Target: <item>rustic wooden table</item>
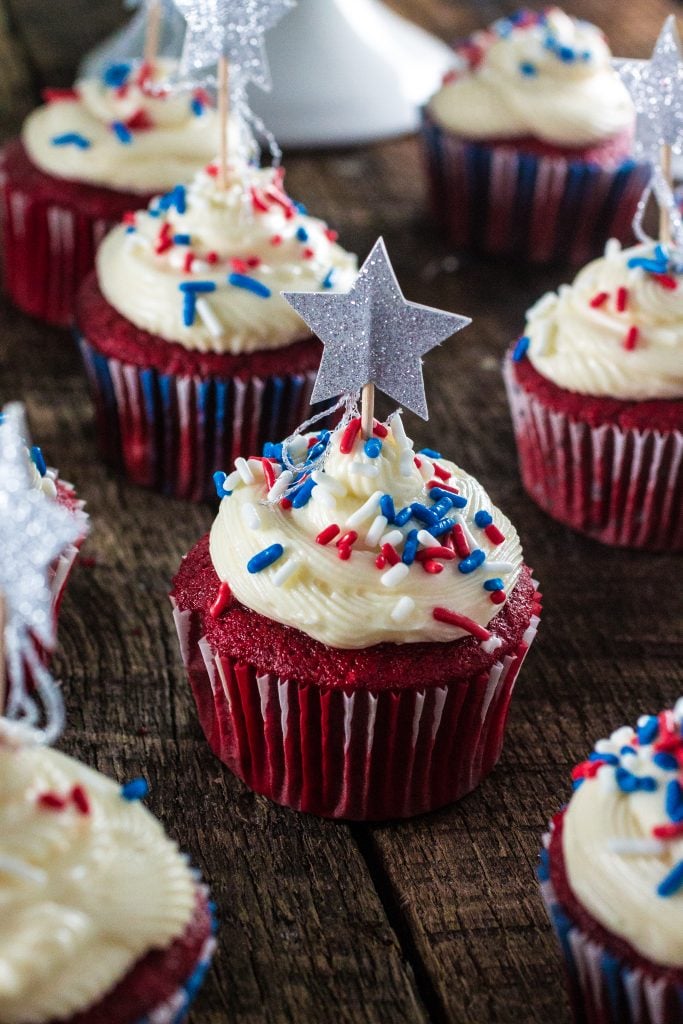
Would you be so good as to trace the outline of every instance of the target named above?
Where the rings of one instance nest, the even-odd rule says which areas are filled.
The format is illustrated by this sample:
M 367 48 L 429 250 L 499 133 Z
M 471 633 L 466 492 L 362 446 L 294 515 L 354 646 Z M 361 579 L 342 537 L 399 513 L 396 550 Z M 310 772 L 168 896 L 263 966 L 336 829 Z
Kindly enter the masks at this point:
M 402 824 L 350 825 L 301 816 L 252 794 L 213 758 L 201 733 L 181 664 L 166 593 L 180 557 L 212 522 L 210 507 L 189 507 L 125 485 L 100 464 L 93 441 L 92 412 L 70 334 L 36 324 L 5 305 L 0 310 L 0 399 L 25 399 L 35 439 L 87 501 L 94 528 L 64 604 L 56 669 L 64 684 L 70 722 L 62 747 L 121 780 L 145 772 L 151 783 L 150 805 L 210 880 L 221 917 L 218 955 L 192 1019 L 195 1024 L 276 1024 L 464 1022 L 471 1024 L 568 1021 L 560 965 L 533 875 L 546 822 L 569 793 L 569 772 L 598 736 L 645 710 L 656 711 L 681 693 L 680 559 L 604 549 L 551 522 L 528 500 L 520 485 L 500 371 L 501 358 L 532 300 L 567 277 L 561 270 L 542 271 L 451 257 L 427 219 L 419 143 L 410 138 L 358 151 L 293 155 L 287 160 L 289 191 L 339 228 L 345 245 L 364 255 L 383 232 L 408 298 L 472 315 L 475 325 L 427 358 L 426 375 L 432 421 L 409 423 L 420 444 L 436 443 L 481 479 L 516 524 L 546 596 L 540 637 L 520 677 L 501 764 L 479 790 L 448 810 Z M 8 135 L 46 82 L 68 83 L 77 57 L 121 17 L 115 0 L 0 0 L 0 130 Z M 648 55 L 664 16 L 676 7 L 665 0 L 576 0 L 565 7 L 604 26 L 618 53 Z M 396 7 L 449 39 L 515 9 L 513 3 L 484 0 L 394 0 Z

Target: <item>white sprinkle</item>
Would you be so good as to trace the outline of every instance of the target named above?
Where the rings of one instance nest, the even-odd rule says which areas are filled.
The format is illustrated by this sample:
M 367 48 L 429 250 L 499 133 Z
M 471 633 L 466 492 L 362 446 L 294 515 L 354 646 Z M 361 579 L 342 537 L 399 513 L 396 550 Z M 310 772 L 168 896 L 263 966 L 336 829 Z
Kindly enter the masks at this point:
M 399 623 L 405 621 L 411 615 L 415 608 L 415 602 L 411 597 L 404 595 L 398 601 L 390 614 L 393 621 Z
M 297 435 L 288 443 L 287 450 L 290 457 L 295 459 L 306 453 L 308 449 L 308 443 L 306 438 L 301 435 Z
M 406 477 L 411 476 L 414 468 L 414 454 L 412 449 L 404 449 L 401 453 L 399 467 L 401 476 Z
M 610 238 L 606 243 L 604 253 L 606 257 L 617 255 L 621 252 L 621 246 L 619 241 L 615 238 Z
M 673 714 L 675 722 L 679 725 L 683 720 L 683 697 L 680 697 L 676 702 L 673 709 Z
M 186 248 L 181 248 L 176 246 L 168 255 L 168 261 L 170 266 L 174 269 L 183 269 L 185 261 Z
M 489 571 L 493 574 L 505 575 L 510 573 L 514 570 L 514 566 L 511 563 L 505 562 L 486 561 L 487 571 Z
M 402 420 L 400 413 L 396 413 L 389 419 L 389 424 L 394 438 L 400 450 L 412 448 L 412 442 L 406 435 Z
M 255 479 L 250 467 L 246 460 L 242 457 L 238 457 L 235 461 L 235 468 L 239 475 L 241 480 L 246 484 L 254 484 Z
M 393 529 L 383 536 L 381 537 L 380 541 L 381 545 L 387 544 L 396 545 L 404 540 L 404 534 L 398 529 Z
M 363 476 L 370 477 L 375 477 L 379 475 L 379 467 L 372 463 L 365 463 L 354 461 L 351 465 L 350 472 Z
M 312 478 L 317 485 L 326 489 L 336 496 L 343 497 L 347 494 L 347 488 L 342 482 L 337 480 L 320 470 L 316 470 L 311 474 Z
M 353 513 L 346 519 L 346 527 L 350 529 L 358 526 L 373 517 L 378 507 L 383 492 L 377 490 Z
M 247 461 L 250 468 L 256 475 L 264 477 L 265 473 L 263 469 L 263 462 L 259 459 L 253 458 L 249 458 Z
M 207 262 L 202 260 L 195 257 L 192 262 L 192 274 L 201 274 L 209 271 L 211 266 Z
M 496 636 L 491 636 L 488 640 L 482 641 L 480 644 L 481 649 L 488 654 L 495 652 L 503 643 L 502 639 Z
M 214 338 L 222 337 L 224 330 L 222 325 L 211 305 L 208 299 L 201 297 L 196 300 L 196 310 L 207 329 Z
M 622 726 L 610 734 L 610 740 L 619 748 L 633 743 L 635 737 L 632 728 L 628 726 Z
M 434 474 L 434 467 L 433 463 L 421 455 L 419 457 L 421 465 L 420 463 L 419 471 L 424 481 L 427 482 L 433 478 Z
M 317 486 L 312 489 L 311 495 L 312 499 L 323 506 L 324 508 L 331 509 L 335 508 L 337 503 L 335 495 L 329 490 L 322 486 Z
M 614 766 L 610 765 L 602 765 L 597 771 L 596 778 L 601 788 L 605 792 L 613 792 L 617 790 L 618 786 L 616 780 L 616 772 Z
M 279 567 L 271 576 L 271 582 L 276 587 L 282 587 L 297 571 L 301 565 L 300 560 L 295 557 L 292 557 Z
M 240 483 L 241 479 L 240 473 L 236 470 L 228 474 L 224 483 L 224 489 L 228 491 L 233 491 L 238 484 Z
M 633 773 L 634 769 L 638 767 L 640 759 L 637 753 L 626 753 L 620 756 L 620 765 Z
M 285 470 L 272 486 L 267 496 L 270 501 L 275 500 L 282 496 L 291 484 L 294 478 L 293 472 L 289 470 Z
M 534 354 L 539 356 L 543 355 L 547 352 L 553 332 L 553 328 L 549 322 L 542 322 L 534 325 Z
M 246 525 L 253 530 L 257 530 L 261 528 L 262 524 L 257 508 L 253 503 L 249 502 L 243 504 L 241 510 L 242 517 Z
M 375 516 L 375 518 L 366 535 L 366 542 L 371 548 L 376 546 L 380 540 L 385 529 L 388 524 L 386 517 L 382 515 Z
M 41 884 L 45 882 L 47 877 L 46 872 L 25 862 L 7 855 L 2 855 L 0 858 L 0 872 L 15 875 L 23 880 Z
M 615 837 L 608 840 L 607 844 L 609 852 L 621 855 L 630 856 L 639 856 L 658 855 L 663 853 L 666 848 L 665 844 L 660 840 L 653 838 L 637 838 Z
M 613 743 L 610 739 L 598 739 L 594 745 L 594 751 L 597 753 L 614 753 L 615 748 Z
M 453 517 L 457 523 L 461 526 L 467 543 L 471 550 L 479 548 L 479 544 L 473 536 L 463 515 L 458 512 L 454 512 Z M 487 571 L 489 571 L 490 567 L 487 563 Z
M 401 562 L 399 562 L 382 574 L 380 578 L 383 585 L 389 588 L 395 587 L 405 579 L 409 573 L 409 566 Z
M 441 543 L 440 539 L 436 538 L 426 530 L 423 529 L 418 531 L 417 538 L 420 544 L 427 548 L 434 547 L 440 547 Z

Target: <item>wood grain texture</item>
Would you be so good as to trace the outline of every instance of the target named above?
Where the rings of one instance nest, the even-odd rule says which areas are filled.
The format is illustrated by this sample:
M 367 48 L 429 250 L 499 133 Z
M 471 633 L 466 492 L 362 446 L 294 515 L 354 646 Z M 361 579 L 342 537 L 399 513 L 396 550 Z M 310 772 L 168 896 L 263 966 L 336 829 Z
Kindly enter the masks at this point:
M 56 668 L 64 683 L 70 722 L 62 747 L 121 780 L 144 771 L 152 785 L 150 805 L 212 883 L 221 921 L 219 953 L 193 1017 L 193 1024 L 375 1024 L 568 1024 L 558 958 L 534 880 L 535 859 L 547 821 L 569 793 L 568 771 L 601 733 L 678 697 L 683 646 L 678 559 L 603 549 L 549 520 L 525 496 L 519 480 L 499 364 L 506 347 L 521 329 L 525 309 L 543 291 L 567 278 L 561 270 L 543 271 L 452 256 L 426 215 L 420 149 L 410 138 L 358 151 L 293 156 L 288 162 L 289 191 L 340 228 L 345 245 L 364 254 L 383 232 L 407 297 L 472 315 L 475 324 L 426 359 L 431 422 L 409 421 L 417 442 L 437 444 L 480 479 L 517 525 L 546 597 L 541 634 L 519 679 L 502 764 L 479 790 L 452 808 L 412 822 L 368 826 L 336 824 L 294 814 L 251 794 L 212 757 L 201 735 L 180 660 L 166 595 L 178 559 L 210 524 L 212 509 L 184 505 L 126 486 L 100 465 L 93 443 L 90 404 L 70 335 L 31 322 L 4 305 L 0 309 L 0 399 L 25 398 L 36 440 L 87 500 L 94 528 L 64 603 Z M 97 0 L 68 0 L 56 4 L 11 0 L 11 32 L 0 22 L 0 60 L 6 43 L 17 57 L 17 97 L 45 74 L 66 82 L 79 50 L 118 17 L 118 5 Z M 579 0 L 566 6 L 605 25 L 617 51 L 646 54 L 672 4 L 654 0 L 616 4 L 607 0 Z M 512 3 L 458 3 L 445 0 L 395 0 L 394 6 L 449 38 L 514 8 Z M 51 33 L 56 9 L 76 16 L 69 32 Z

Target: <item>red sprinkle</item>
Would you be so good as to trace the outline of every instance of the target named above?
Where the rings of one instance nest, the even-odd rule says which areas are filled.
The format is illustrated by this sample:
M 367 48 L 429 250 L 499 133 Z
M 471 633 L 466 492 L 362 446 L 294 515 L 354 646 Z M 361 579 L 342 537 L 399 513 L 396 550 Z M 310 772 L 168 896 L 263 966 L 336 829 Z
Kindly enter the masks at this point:
M 69 88 L 44 88 L 41 93 L 43 100 L 48 103 L 63 101 L 74 101 L 79 99 L 79 94 L 75 89 Z
M 152 129 L 154 127 L 154 123 L 148 113 L 142 109 L 141 109 L 125 121 L 126 127 L 131 131 L 144 131 Z
M 213 164 L 209 164 L 205 169 L 205 173 L 212 177 L 218 177 L 218 167 Z
M 342 435 L 340 442 L 340 452 L 343 454 L 349 454 L 352 450 L 357 436 L 361 427 L 361 421 L 360 417 L 356 417 L 349 422 Z
M 378 570 L 384 569 L 386 565 L 386 559 L 383 554 L 379 554 L 375 560 L 375 564 Z
M 590 301 L 590 306 L 593 308 L 598 308 L 602 306 L 606 301 L 609 297 L 607 292 L 601 291 L 594 296 Z
M 452 534 L 456 552 L 460 558 L 467 558 L 471 553 L 464 531 L 461 525 L 457 524 L 453 527 Z
M 457 80 L 459 76 L 459 72 L 455 69 L 451 69 L 443 75 L 442 84 L 447 85 L 451 84 Z
M 435 546 L 433 547 L 425 548 L 419 551 L 416 557 L 418 561 L 424 562 L 436 559 L 440 559 L 448 561 L 455 559 L 455 552 L 450 548 L 442 546 Z
M 79 812 L 84 815 L 89 815 L 91 808 L 89 798 L 84 788 L 80 785 L 75 785 L 71 792 L 71 800 Z
M 302 258 L 307 260 L 311 259 L 315 256 L 315 252 L 313 248 L 309 247 L 305 247 L 302 252 Z
M 184 259 L 183 268 L 184 272 L 191 273 L 193 264 L 195 257 L 192 252 L 187 252 Z
M 435 561 L 430 560 L 422 561 L 422 566 L 425 572 L 432 574 L 438 574 L 442 572 L 444 568 L 443 563 Z
M 280 502 L 281 508 L 285 510 L 290 510 L 292 507 L 292 503 L 290 499 L 286 497 L 283 497 Z
M 207 253 L 205 258 L 207 263 L 211 265 L 215 265 L 219 259 L 218 254 L 214 251 L 210 251 L 212 252 Z
M 350 530 L 342 535 L 337 542 L 337 547 L 347 547 L 353 545 L 358 538 L 358 533 L 354 530 Z
M 254 256 L 246 259 L 247 266 L 251 269 L 256 269 L 260 267 L 262 260 L 258 257 Z
M 143 61 L 138 71 L 136 78 L 137 83 L 141 88 L 148 84 L 152 76 L 152 68 L 151 63 L 147 61 Z
M 498 545 L 504 542 L 505 537 L 500 530 L 495 524 L 491 523 L 485 529 L 485 533 L 487 537 L 494 545 Z
M 279 246 L 283 243 L 283 239 L 281 235 L 273 235 L 270 240 L 270 244 L 274 246 Z
M 595 777 L 600 767 L 607 763 L 606 761 L 600 759 L 596 760 L 586 760 L 580 763 L 573 768 L 571 774 L 571 778 L 575 781 L 581 779 Z
M 269 490 L 274 486 L 276 479 L 273 466 L 269 459 L 263 458 L 262 457 L 261 462 L 263 468 L 267 489 Z
M 506 599 L 506 595 L 504 591 L 495 591 L 490 593 L 490 601 L 496 605 L 500 605 L 504 603 Z
M 633 351 L 637 346 L 639 338 L 639 328 L 634 324 L 629 330 L 624 340 L 623 347 L 628 351 Z
M 389 543 L 385 543 L 381 548 L 381 552 L 387 563 L 391 566 L 398 564 L 401 560 L 399 555 L 394 546 Z
M 327 545 L 340 531 L 340 527 L 336 524 L 331 524 L 321 531 L 316 537 L 316 543 L 323 545 Z
M 665 289 L 670 290 L 675 290 L 677 287 L 677 281 L 672 276 L 664 274 L 651 274 L 652 278 Z
M 628 289 L 622 286 L 618 288 L 616 298 L 616 308 L 618 312 L 623 312 L 626 310 L 628 302 Z
M 242 274 L 246 274 L 249 268 L 247 262 L 241 259 L 237 258 L 233 258 L 229 261 L 232 269 L 235 273 Z
M 416 467 L 416 468 L 420 469 L 422 465 L 422 461 L 416 456 L 414 458 L 414 463 Z
M 262 192 L 253 187 L 251 189 L 251 195 L 252 205 L 255 211 L 263 213 L 268 212 L 269 208 L 264 196 Z
M 436 463 L 433 463 L 433 469 L 435 474 L 443 481 L 449 480 L 452 474 L 444 468 L 440 466 Z
M 442 622 L 461 628 L 465 630 L 478 639 L 484 641 L 490 639 L 491 635 L 490 632 L 468 617 L 441 607 L 435 607 L 432 612 L 434 620 Z
M 219 586 L 218 592 L 216 598 L 209 611 L 212 618 L 218 618 L 229 605 L 231 603 L 232 593 L 228 583 L 223 581 Z
M 342 560 L 349 560 L 353 551 L 349 545 L 338 546 L 338 557 Z
M 387 427 L 383 424 L 379 422 L 375 421 L 373 428 L 373 434 L 380 438 L 384 438 L 388 436 L 388 431 Z
M 456 495 L 460 493 L 458 489 L 452 486 L 450 486 L 444 483 L 443 480 L 437 479 L 433 479 L 427 483 L 426 487 L 427 491 L 434 487 L 438 487 L 440 489 Z
M 325 230 L 325 237 L 330 241 L 334 243 L 338 240 L 339 236 L 338 231 L 329 228 Z
M 122 220 L 122 224 L 130 226 L 136 226 L 136 211 L 126 211 L 123 215 Z
M 654 837 L 662 839 L 675 839 L 683 836 L 683 822 L 679 822 L 675 823 L 669 823 L 662 825 L 653 827 L 652 832 Z
M 53 792 L 47 792 L 40 795 L 37 801 L 39 806 L 51 810 L 63 810 L 66 806 L 67 800 L 58 794 Z

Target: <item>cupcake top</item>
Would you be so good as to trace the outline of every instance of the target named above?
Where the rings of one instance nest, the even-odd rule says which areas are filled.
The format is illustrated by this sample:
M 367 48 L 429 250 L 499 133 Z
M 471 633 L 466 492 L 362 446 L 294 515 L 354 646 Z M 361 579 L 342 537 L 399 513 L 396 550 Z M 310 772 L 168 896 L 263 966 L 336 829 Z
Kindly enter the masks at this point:
M 141 779 L 122 787 L 72 759 L 42 746 L 12 744 L 0 733 L 0 1020 L 5 1024 L 23 1024 L 66 1019 L 98 1002 L 148 951 L 165 948 L 185 931 L 195 907 L 197 886 L 187 862 L 150 813 L 137 800 L 147 789 Z
M 672 710 L 640 717 L 635 728 L 624 726 L 596 743 L 592 754 L 572 772 L 576 788 L 564 816 L 562 836 L 564 858 L 569 884 L 582 905 L 599 923 L 626 941 L 642 955 L 657 964 L 679 968 L 683 966 L 683 790 L 681 768 L 683 761 L 683 698 Z
M 602 32 L 588 22 L 571 18 L 557 7 L 540 14 L 528 11 L 497 21 L 487 30 L 476 33 L 459 51 L 465 63 L 464 69 L 447 74 L 443 86 L 430 103 L 429 110 L 435 120 L 448 130 L 470 139 L 511 139 L 530 136 L 548 143 L 568 148 L 580 148 L 614 137 L 631 127 L 634 121 L 634 110 L 627 91 L 610 64 L 611 54 Z
M 227 189 L 220 186 L 215 163 L 198 173 L 188 187 L 177 186 L 171 193 L 152 202 L 147 210 L 132 214 L 106 237 L 98 252 L 97 267 L 100 288 L 110 304 L 136 326 L 191 350 L 235 354 L 282 347 L 310 335 L 310 331 L 280 295 L 281 291 L 349 290 L 356 278 L 356 260 L 336 243 L 336 234 L 283 192 L 283 170 L 236 163 L 230 165 Z
M 263 459 L 237 459 L 234 473 L 216 475 L 217 491 L 224 496 L 210 535 L 210 553 L 217 575 L 242 604 L 274 620 L 296 628 L 328 646 L 347 649 L 362 648 L 383 642 L 404 643 L 452 640 L 472 634 L 491 652 L 498 644 L 486 627 L 517 582 L 522 566 L 522 552 L 516 529 L 493 505 L 480 483 L 435 451 L 425 449 L 416 454 L 397 412 L 384 424 L 376 422 L 372 438 L 363 441 L 357 416 L 335 430 L 299 436 L 284 445 L 266 445 Z
M 526 352 L 536 371 L 559 386 L 582 394 L 632 400 L 683 398 L 683 269 L 661 245 L 645 244 L 623 250 L 614 239 L 606 247 L 605 255 L 582 268 L 571 286 L 561 286 L 558 292 L 545 294 L 528 312 L 525 334 L 517 348 L 518 358 Z
M 118 190 L 145 193 L 167 190 L 178 181 L 185 181 L 217 152 L 219 131 L 218 115 L 203 92 L 172 91 L 165 85 L 175 66 L 172 62 L 159 59 L 151 69 L 149 65 L 116 64 L 107 68 L 102 77 L 79 80 L 72 90 L 47 90 L 47 103 L 29 115 L 22 128 L 22 141 L 32 162 L 43 171 L 58 177 Z

